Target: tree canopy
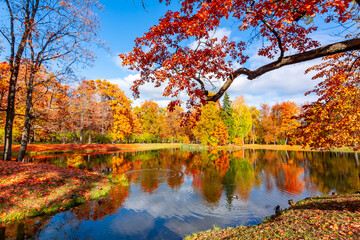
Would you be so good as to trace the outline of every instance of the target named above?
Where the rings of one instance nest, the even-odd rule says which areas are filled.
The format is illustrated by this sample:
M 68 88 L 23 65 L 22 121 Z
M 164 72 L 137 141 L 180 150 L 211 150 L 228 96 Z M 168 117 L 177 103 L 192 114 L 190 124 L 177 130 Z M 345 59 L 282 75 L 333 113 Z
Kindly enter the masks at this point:
M 139 87 L 147 82 L 155 82 L 156 86 L 165 85 L 164 96 L 178 97 L 181 92 L 186 92 L 189 97 L 188 103 L 192 106 L 197 106 L 206 101 L 217 101 L 232 84 L 238 76 L 243 75 L 252 80 L 268 72 L 291 64 L 298 63 L 342 52 L 360 49 L 360 39 L 356 36 L 341 36 L 341 40 L 322 46 L 314 36 L 320 24 L 327 24 L 331 27 L 338 23 L 346 31 L 356 31 L 359 8 L 359 1 L 309 0 L 302 1 L 296 0 L 266 0 L 262 1 L 252 0 L 187 0 L 182 2 L 179 12 L 170 10 L 160 19 L 158 24 L 152 27 L 141 37 L 137 38 L 132 52 L 120 54 L 123 64 L 129 68 L 140 72 L 140 78 L 134 82 L 132 88 L 135 96 L 139 96 Z M 243 32 L 243 38 L 231 39 L 225 36 L 218 40 L 214 35 L 216 31 L 225 21 L 232 21 L 239 32 Z M 257 55 L 270 59 L 270 63 L 263 65 L 256 69 L 248 69 L 249 50 L 254 46 L 248 43 L 257 41 L 261 44 L 257 51 Z M 170 102 L 170 108 L 181 103 L 178 99 Z M 215 87 L 217 82 L 221 82 L 221 86 Z M 171 0 L 166 0 L 166 4 L 170 4 Z M 208 93 L 215 90 L 215 94 Z

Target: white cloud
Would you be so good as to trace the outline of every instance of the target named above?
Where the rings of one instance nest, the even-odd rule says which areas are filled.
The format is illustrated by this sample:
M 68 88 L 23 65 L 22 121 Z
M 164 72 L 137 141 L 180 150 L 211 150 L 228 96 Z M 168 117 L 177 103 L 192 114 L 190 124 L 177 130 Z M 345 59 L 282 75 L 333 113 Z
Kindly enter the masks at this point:
M 313 73 L 304 74 L 306 69 L 316 64 L 320 63 L 321 60 L 316 60 L 303 63 L 287 66 L 281 68 L 267 73 L 254 80 L 249 80 L 244 76 L 239 76 L 233 83 L 228 90 L 228 92 L 232 100 L 237 96 L 243 95 L 249 106 L 250 105 L 259 106 L 263 103 L 274 103 L 288 100 L 296 102 L 298 105 L 308 101 L 312 101 L 317 98 L 314 96 L 309 96 L 305 97 L 304 94 L 308 91 L 313 89 L 319 82 L 319 80 L 315 81 L 311 80 Z
M 140 90 L 140 98 L 134 100 L 133 95 L 133 93 L 130 88 L 135 80 L 140 79 L 140 74 L 130 74 L 124 78 L 120 78 L 110 79 L 108 81 L 114 84 L 117 84 L 121 90 L 125 91 L 126 96 L 127 96 L 133 100 L 133 106 L 139 106 L 146 100 L 152 100 L 157 103 L 158 103 L 160 107 L 166 107 L 171 100 L 170 98 L 167 98 L 163 96 L 162 95 L 164 88 L 165 85 L 159 87 L 155 87 L 155 84 L 151 83 L 147 83 L 139 88 Z
M 143 212 L 144 213 L 128 214 L 117 214 L 115 219 L 112 221 L 110 226 L 109 227 L 112 231 L 123 235 L 131 235 L 142 234 L 145 232 L 150 231 L 153 227 L 154 229 L 155 222 L 154 218 Z

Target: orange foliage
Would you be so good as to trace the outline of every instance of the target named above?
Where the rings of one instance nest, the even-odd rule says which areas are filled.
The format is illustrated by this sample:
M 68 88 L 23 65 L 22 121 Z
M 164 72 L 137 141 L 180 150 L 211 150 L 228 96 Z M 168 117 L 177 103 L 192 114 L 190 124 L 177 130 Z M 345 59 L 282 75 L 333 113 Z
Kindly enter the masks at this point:
M 302 180 L 300 178 L 299 180 L 299 175 L 303 174 L 303 169 L 297 166 L 290 159 L 288 164 L 284 163 L 282 163 L 282 168 L 284 172 L 285 176 L 284 181 L 284 187 L 286 191 L 292 194 L 297 194 L 295 195 L 301 194 L 304 189 L 304 185 Z
M 308 24 L 306 19 L 319 18 L 324 24 L 335 21 L 342 23 L 354 23 L 357 15 L 358 9 L 351 0 L 340 1 L 326 0 L 308 0 L 304 1 L 292 0 L 282 1 L 266 0 L 262 1 L 244 0 L 214 0 L 210 1 L 196 0 L 182 0 L 179 11 L 169 11 L 160 19 L 158 24 L 152 27 L 141 37 L 137 38 L 132 52 L 120 54 L 123 65 L 140 72 L 140 78 L 134 81 L 132 88 L 136 97 L 139 97 L 139 88 L 147 82 L 156 83 L 156 87 L 165 85 L 163 95 L 177 98 L 184 91 L 189 97 L 188 106 L 198 106 L 206 101 L 217 101 L 239 75 L 245 75 L 250 79 L 254 79 L 268 72 L 283 66 L 309 60 L 342 51 L 360 48 L 360 44 L 358 40 L 342 42 L 342 48 L 332 48 L 320 49 L 315 56 L 309 51 L 319 47 L 320 43 L 312 37 L 318 28 L 313 24 Z M 214 38 L 214 31 L 226 21 L 236 23 L 234 27 L 246 36 L 256 30 L 257 37 L 251 40 L 258 40 L 261 46 L 256 54 L 268 59 L 274 59 L 272 63 L 254 70 L 246 69 L 243 65 L 249 60 L 247 38 L 242 38 L 235 40 L 226 36 Z M 212 94 L 206 89 L 206 85 L 213 86 L 219 83 L 223 84 L 216 95 Z M 179 99 L 172 101 L 171 106 L 180 105 Z M 234 60 L 241 67 L 235 68 Z M 285 59 L 285 54 L 295 54 L 289 56 Z M 194 41 L 190 48 L 189 41 Z
M 303 121 L 303 125 L 298 135 L 302 140 L 303 144 L 315 148 L 319 148 L 328 149 L 334 147 L 338 147 L 349 146 L 355 150 L 360 149 L 359 139 L 360 133 L 360 72 L 359 70 L 360 64 L 358 60 L 360 53 L 356 52 L 340 54 L 324 58 L 325 62 L 308 69 L 308 71 L 317 71 L 317 74 L 313 77 L 314 79 L 325 78 L 325 80 L 318 84 L 314 90 L 307 93 L 316 93 L 319 97 L 317 101 L 304 106 L 304 112 L 299 118 Z

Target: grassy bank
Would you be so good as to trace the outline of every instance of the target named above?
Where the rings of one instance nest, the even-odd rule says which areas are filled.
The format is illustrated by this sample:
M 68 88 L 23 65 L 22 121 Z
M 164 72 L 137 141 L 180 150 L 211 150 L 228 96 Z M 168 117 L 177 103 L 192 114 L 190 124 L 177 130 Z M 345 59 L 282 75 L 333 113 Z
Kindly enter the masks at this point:
M 107 194 L 113 185 L 108 179 L 98 174 L 71 168 L 60 167 L 43 164 L 27 163 L 4 161 L 0 161 L 0 223 L 15 221 L 28 217 L 54 213 L 71 207 L 92 199 L 97 199 Z
M 72 152 L 91 152 L 106 151 L 129 150 L 137 151 L 140 150 L 152 150 L 170 148 L 178 148 L 183 144 L 179 143 L 151 143 L 145 144 L 146 143 L 142 144 L 32 144 L 28 145 L 27 150 L 27 155 L 32 156 L 40 154 L 56 154 Z M 13 156 L 16 157 L 19 150 L 20 145 L 12 145 Z M 0 150 L 3 150 L 3 145 L 0 145 Z
M 350 195 L 337 195 L 309 198 L 298 202 L 291 207 L 270 218 L 263 223 L 255 226 L 245 227 L 241 226 L 233 228 L 223 229 L 217 228 L 203 232 L 196 233 L 191 236 L 186 237 L 187 240 L 192 239 L 360 239 L 360 194 L 352 194 Z
M 294 146 L 286 145 L 274 145 L 268 144 L 270 145 L 262 144 L 246 144 L 242 146 L 242 148 L 249 149 L 256 149 L 271 150 L 290 151 L 319 151 L 321 150 L 312 149 L 308 147 L 304 147 L 301 145 L 292 145 Z M 338 152 L 354 152 L 354 151 L 347 147 L 344 147 L 340 148 L 334 148 L 329 151 Z

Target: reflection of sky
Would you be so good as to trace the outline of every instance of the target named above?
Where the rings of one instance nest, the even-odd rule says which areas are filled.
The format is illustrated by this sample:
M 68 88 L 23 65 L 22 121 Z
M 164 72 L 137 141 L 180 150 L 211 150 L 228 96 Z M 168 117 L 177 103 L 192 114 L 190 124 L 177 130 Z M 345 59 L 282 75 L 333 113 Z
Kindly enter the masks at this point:
M 73 213 L 69 211 L 55 215 L 52 219 L 48 220 L 38 235 L 39 239 L 105 239 L 151 239 L 180 239 L 186 235 L 211 228 L 215 226 L 223 227 L 243 225 L 252 225 L 261 222 L 265 216 L 271 216 L 274 212 L 274 208 L 278 205 L 283 209 L 288 207 L 288 200 L 292 198 L 295 202 L 306 197 L 317 194 L 312 187 L 306 187 L 300 192 L 295 193 L 283 186 L 286 175 L 281 173 L 273 175 L 264 164 L 263 170 L 257 173 L 258 177 L 256 184 L 250 181 L 245 183 L 252 187 L 245 199 L 241 196 L 237 199 L 227 199 L 226 192 L 222 192 L 220 200 L 216 203 L 210 203 L 206 201 L 199 186 L 195 186 L 192 175 L 184 175 L 184 183 L 177 189 L 171 189 L 163 178 L 163 174 L 156 168 L 157 174 L 149 174 L 149 176 L 156 176 L 163 181 L 152 193 L 144 193 L 141 189 L 140 180 L 130 186 L 129 195 L 121 207 L 110 215 L 106 215 L 97 221 L 80 219 Z M 310 173 L 309 166 L 298 177 L 299 182 L 309 180 Z M 303 183 L 316 186 L 314 182 Z M 318 154 L 312 153 L 317 158 Z M 301 167 L 306 166 L 305 162 Z M 181 171 L 185 171 L 184 166 Z
M 56 215 L 39 235 L 40 239 L 45 239 L 58 238 L 65 235 L 70 239 L 103 239 L 106 235 L 106 239 L 180 239 L 188 234 L 217 226 L 221 227 L 243 225 L 251 225 L 262 221 L 263 216 L 272 214 L 273 209 L 267 214 L 264 210 L 264 206 L 260 206 L 250 201 L 244 202 L 239 199 L 234 199 L 230 208 L 224 193 L 217 205 L 209 204 L 207 206 L 201 196 L 194 191 L 191 181 L 186 181 L 178 191 L 174 191 L 164 183 L 152 194 L 143 194 L 138 186 L 132 186 L 130 196 L 125 202 L 123 208 L 119 209 L 114 215 L 104 217 L 101 221 L 88 220 L 84 221 L 76 218 L 75 214 L 68 212 Z

